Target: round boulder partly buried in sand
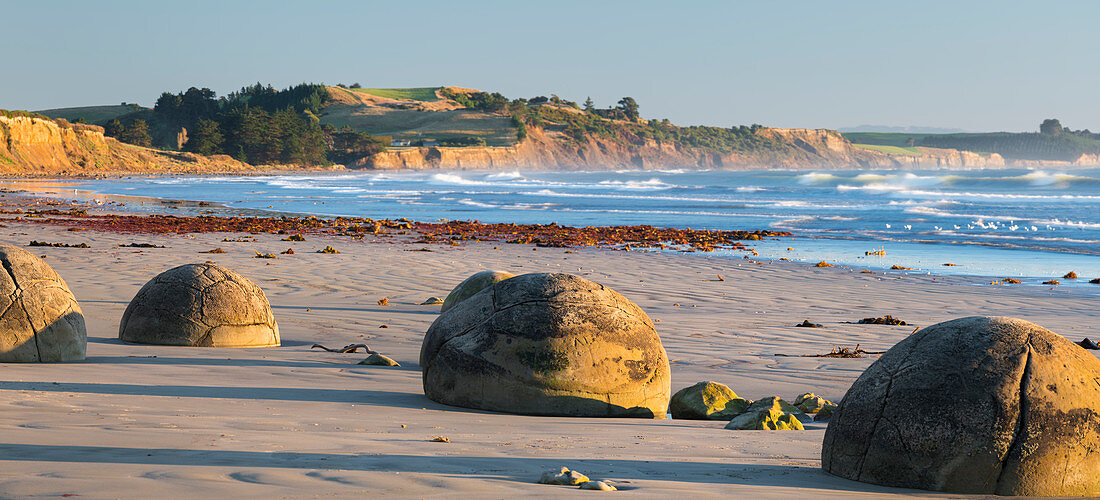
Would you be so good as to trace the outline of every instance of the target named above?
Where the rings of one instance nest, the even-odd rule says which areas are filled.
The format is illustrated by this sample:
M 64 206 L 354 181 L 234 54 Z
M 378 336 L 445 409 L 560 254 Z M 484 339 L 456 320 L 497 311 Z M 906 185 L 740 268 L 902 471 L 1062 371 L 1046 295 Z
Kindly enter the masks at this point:
M 86 355 L 87 336 L 83 314 L 75 298 L 63 280 L 45 261 L 22 249 L 11 245 L 0 245 L 0 262 L 5 270 L 0 275 L 0 361 L 6 363 L 23 362 L 58 362 L 84 360 Z
M 472 296 L 482 290 L 496 283 L 515 277 L 516 275 L 510 273 L 498 271 L 481 271 L 470 276 L 464 280 L 450 292 L 441 305 L 441 312 L 445 312 L 460 302 Z
M 870 366 L 852 386 L 831 418 L 822 446 L 822 469 L 845 478 L 883 485 L 962 493 L 1053 496 L 1100 496 L 1100 359 L 1057 334 L 1027 321 L 1004 317 L 966 317 L 928 327 L 903 340 Z
M 670 375 L 668 357 L 649 317 L 640 308 L 615 291 L 581 277 L 565 274 L 528 274 L 501 281 L 477 293 L 440 315 L 427 331 L 420 356 L 425 394 L 432 400 L 449 405 L 513 413 L 557 416 L 665 418 L 670 394 Z
M 209 347 L 259 347 L 280 345 L 279 331 L 266 296 L 252 281 L 231 270 L 211 264 L 188 264 L 163 272 L 144 285 L 127 307 L 120 324 L 119 337 L 122 341 L 146 344 Z

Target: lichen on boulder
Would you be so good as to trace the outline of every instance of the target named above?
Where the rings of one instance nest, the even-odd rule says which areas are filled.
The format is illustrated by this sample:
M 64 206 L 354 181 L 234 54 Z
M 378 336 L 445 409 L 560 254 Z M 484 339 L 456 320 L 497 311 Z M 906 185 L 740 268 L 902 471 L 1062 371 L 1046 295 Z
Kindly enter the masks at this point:
M 6 363 L 29 362 L 60 362 L 84 360 L 86 355 L 87 336 L 84 317 L 78 303 L 64 281 L 45 261 L 21 248 L 9 245 L 0 245 L 0 261 L 5 271 L 0 273 L 0 354 L 0 362 Z
M 804 430 L 801 418 L 809 418 L 798 410 L 780 398 L 773 396 L 756 401 L 743 413 L 735 417 L 726 425 L 725 429 L 738 430 Z
M 732 389 L 721 383 L 710 381 L 703 381 L 682 389 L 672 396 L 669 406 L 669 411 L 674 419 L 713 420 L 730 420 L 735 416 L 744 412 L 752 402 L 738 396 Z
M 826 406 L 835 404 L 813 393 L 805 393 L 798 396 L 793 403 L 799 410 L 805 413 L 816 413 Z
M 823 441 L 822 466 L 826 472 L 850 479 L 882 485 L 959 493 L 1042 496 L 1100 496 L 1100 359 L 1066 339 L 1034 323 L 1007 317 L 966 317 L 927 327 L 902 340 L 871 365 L 848 390 L 830 422 Z
M 158 275 L 143 286 L 129 304 L 120 323 L 119 337 L 122 341 L 147 344 L 203 347 L 259 347 L 280 345 L 279 330 L 267 299 L 262 290 L 250 280 L 231 270 L 212 264 L 188 264 L 168 270 Z
M 670 394 L 670 373 L 668 359 L 651 319 L 636 305 L 613 290 L 583 278 L 566 274 L 529 274 L 501 281 L 456 304 L 438 317 L 425 334 L 420 357 L 425 395 L 434 401 L 455 406 L 523 414 L 563 416 L 665 418 Z

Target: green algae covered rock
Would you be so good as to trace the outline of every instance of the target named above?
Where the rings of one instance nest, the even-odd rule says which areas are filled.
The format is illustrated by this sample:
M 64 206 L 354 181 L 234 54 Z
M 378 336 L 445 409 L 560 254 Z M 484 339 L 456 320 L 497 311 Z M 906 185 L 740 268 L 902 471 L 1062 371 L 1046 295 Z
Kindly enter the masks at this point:
M 516 276 L 516 275 L 506 272 L 498 271 L 481 271 L 470 276 L 463 281 L 453 289 L 443 301 L 441 307 L 441 313 L 445 312 L 460 302 L 472 296 L 478 292 L 494 284 Z
M 712 420 L 729 420 L 747 410 L 751 402 L 740 397 L 726 385 L 711 381 L 704 381 L 682 389 L 672 396 L 668 409 L 674 419 Z
M 814 422 L 824 422 L 829 421 L 839 405 L 833 404 L 825 405 L 825 406 L 818 410 L 814 416 Z
M 781 398 L 773 396 L 756 401 L 743 413 L 735 417 L 726 425 L 725 429 L 738 430 L 805 430 L 798 415 L 809 418 Z
M 794 406 L 804 413 L 816 413 L 827 405 L 835 405 L 831 402 L 813 393 L 804 393 L 796 398 L 794 402 Z

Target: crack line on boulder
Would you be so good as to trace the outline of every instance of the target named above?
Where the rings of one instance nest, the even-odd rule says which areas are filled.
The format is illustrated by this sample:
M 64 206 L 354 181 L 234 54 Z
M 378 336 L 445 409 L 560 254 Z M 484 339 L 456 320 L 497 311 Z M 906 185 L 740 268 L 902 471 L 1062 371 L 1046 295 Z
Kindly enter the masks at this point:
M 996 484 L 998 493 L 1000 492 L 1006 469 L 1007 462 L 1014 452 L 1021 445 L 1020 434 L 1026 432 L 1027 424 L 1026 419 L 1028 408 L 1028 404 L 1026 398 L 1028 387 L 1028 382 L 1031 369 L 1033 350 L 1031 343 L 1031 334 L 1025 344 L 1027 347 L 1027 353 L 1024 367 L 1019 385 L 1019 415 L 1017 420 L 1016 427 L 1011 443 L 1001 461 L 1001 469 L 998 475 Z

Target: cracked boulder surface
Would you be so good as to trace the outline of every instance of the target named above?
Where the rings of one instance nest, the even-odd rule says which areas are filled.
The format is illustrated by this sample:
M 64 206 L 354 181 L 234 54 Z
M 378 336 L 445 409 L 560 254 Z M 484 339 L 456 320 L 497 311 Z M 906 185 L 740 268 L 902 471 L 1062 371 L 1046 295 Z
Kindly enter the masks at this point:
M 188 264 L 168 270 L 158 275 L 143 286 L 129 304 L 120 322 L 119 337 L 122 341 L 146 344 L 204 347 L 263 347 L 280 345 L 279 330 L 268 301 L 263 291 L 250 280 L 227 268 L 209 264 Z
M 1042 496 L 1100 496 L 1100 360 L 1072 342 L 1034 323 L 1007 317 L 967 317 L 930 326 L 901 341 L 867 369 L 847 392 L 829 423 L 822 447 L 822 467 L 826 472 L 849 479 L 883 485 L 959 493 Z
M 476 273 L 465 279 L 448 294 L 441 306 L 441 313 L 446 311 L 453 307 L 458 303 L 472 296 L 478 292 L 496 283 L 516 276 L 515 274 L 499 271 L 493 271 L 489 270 Z
M 21 248 L 9 245 L 0 245 L 0 262 L 5 270 L 0 275 L 0 356 L 2 363 L 25 362 L 59 362 L 84 360 L 86 355 L 87 337 L 84 316 L 74 296 L 60 276 L 43 260 Z
M 665 418 L 671 391 L 669 361 L 652 321 L 639 307 L 615 291 L 581 277 L 565 274 L 528 274 L 501 281 L 477 293 L 440 315 L 427 331 L 420 355 L 425 396 L 437 402 L 461 407 L 522 414 L 556 416 Z

